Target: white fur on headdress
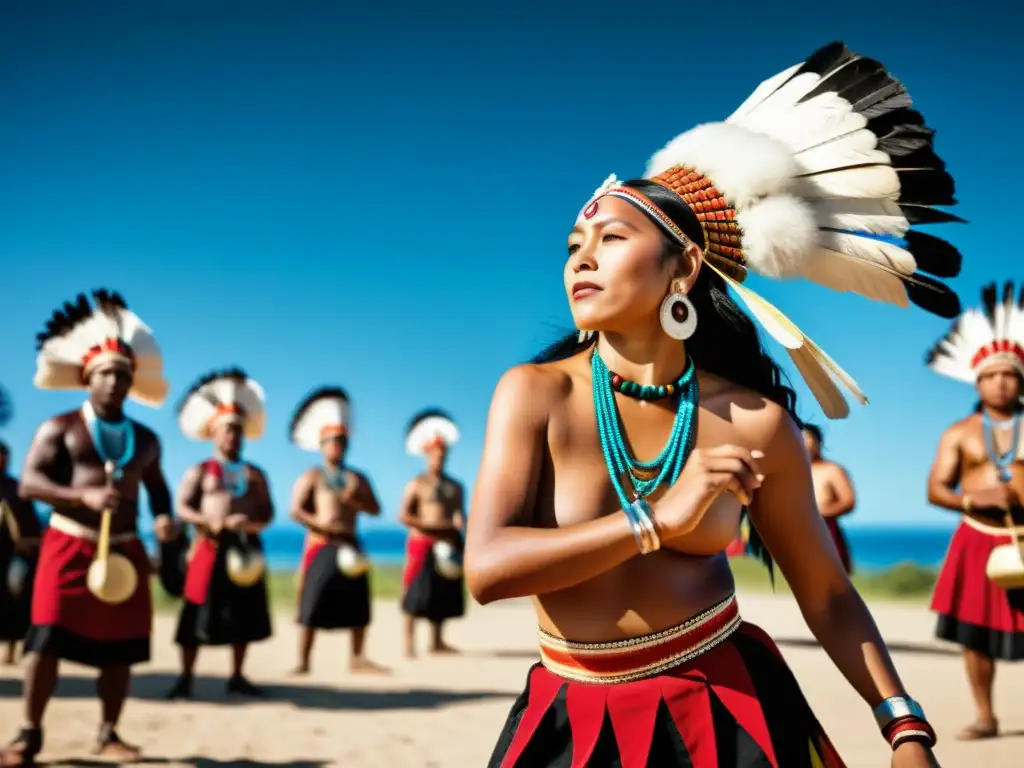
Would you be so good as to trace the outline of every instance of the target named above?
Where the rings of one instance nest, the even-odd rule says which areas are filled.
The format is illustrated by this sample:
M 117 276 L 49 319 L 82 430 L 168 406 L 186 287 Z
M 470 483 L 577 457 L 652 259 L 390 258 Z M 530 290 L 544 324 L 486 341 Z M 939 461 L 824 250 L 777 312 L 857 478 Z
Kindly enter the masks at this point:
M 325 387 L 310 394 L 299 404 L 292 419 L 289 431 L 290 438 L 298 447 L 310 451 L 319 451 L 326 433 L 348 435 L 351 431 L 351 406 L 347 395 L 342 389 L 335 387 Z
M 837 382 L 863 403 L 867 398 L 846 373 L 776 308 L 741 284 L 748 268 L 770 278 L 807 278 L 834 290 L 855 292 L 872 299 L 907 306 L 909 301 L 943 317 L 955 317 L 961 309 L 955 293 L 932 276 L 946 278 L 958 275 L 962 256 L 948 242 L 910 230 L 911 224 L 960 221 L 935 207 L 953 205 L 953 181 L 933 148 L 934 133 L 911 107 L 906 88 L 879 63 L 850 52 L 842 43 L 832 43 L 814 52 L 806 61 L 765 80 L 725 122 L 700 125 L 674 138 L 650 159 L 645 176 L 676 191 L 694 210 L 707 236 L 705 260 L 738 294 L 752 313 L 788 351 L 828 417 L 844 418 L 850 410 Z
M 105 362 L 116 361 L 129 365 L 129 357 L 118 350 L 118 346 L 129 349 L 134 364 L 132 385 L 128 397 L 151 407 L 159 407 L 165 400 L 169 387 L 163 376 L 163 366 L 160 351 L 152 331 L 140 318 L 128 309 L 122 297 L 117 293 L 99 290 L 92 293 L 92 304 L 83 293 L 77 297 L 75 304 L 66 303 L 53 313 L 44 331 L 37 335 L 37 365 L 34 382 L 38 388 L 46 390 L 85 390 L 88 372 Z
M 406 446 L 407 452 L 411 455 L 423 456 L 428 446 L 437 441 L 441 441 L 447 446 L 451 446 L 458 441 L 460 434 L 458 429 L 453 420 L 444 412 L 437 410 L 429 410 L 420 413 L 413 418 L 407 431 Z
M 927 364 L 936 373 L 960 381 L 973 384 L 985 369 L 994 364 L 1010 364 L 1024 377 L 1024 286 L 1015 298 L 1013 282 L 1006 282 L 999 296 L 995 283 L 987 285 L 982 291 L 983 307 L 967 309 L 953 324 L 950 330 L 929 352 Z
M 240 423 L 247 440 L 257 440 L 264 434 L 266 417 L 264 392 L 261 386 L 238 368 L 207 374 L 196 382 L 184 397 L 178 407 L 179 425 L 186 436 L 195 440 L 205 441 L 211 439 L 215 427 L 224 421 Z

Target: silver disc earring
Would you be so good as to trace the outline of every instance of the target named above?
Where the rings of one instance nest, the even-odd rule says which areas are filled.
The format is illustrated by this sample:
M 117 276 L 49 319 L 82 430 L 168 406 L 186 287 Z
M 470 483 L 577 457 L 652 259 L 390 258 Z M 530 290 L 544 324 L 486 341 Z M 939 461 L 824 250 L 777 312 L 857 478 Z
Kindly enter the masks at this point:
M 694 334 L 697 324 L 697 315 L 694 305 L 685 293 L 673 292 L 664 299 L 660 311 L 660 320 L 663 330 L 668 336 L 680 340 L 688 339 Z

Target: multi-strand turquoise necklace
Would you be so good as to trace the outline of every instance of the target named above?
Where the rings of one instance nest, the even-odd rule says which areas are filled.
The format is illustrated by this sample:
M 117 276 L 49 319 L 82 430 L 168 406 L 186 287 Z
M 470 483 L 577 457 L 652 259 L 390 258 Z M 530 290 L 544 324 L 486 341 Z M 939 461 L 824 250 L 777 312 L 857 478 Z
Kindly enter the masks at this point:
M 642 385 L 626 380 L 610 371 L 595 348 L 592 358 L 592 386 L 599 437 L 611 481 L 623 508 L 627 508 L 637 499 L 643 499 L 650 495 L 666 481 L 671 485 L 676 481 L 693 448 L 696 436 L 695 423 L 699 400 L 699 389 L 693 361 L 688 361 L 686 369 L 676 381 L 668 385 Z M 657 457 L 648 462 L 638 461 L 626 444 L 614 394 L 615 390 L 639 399 L 654 400 L 679 394 L 677 412 L 667 444 Z M 630 494 L 623 485 L 622 479 L 627 477 L 632 486 Z

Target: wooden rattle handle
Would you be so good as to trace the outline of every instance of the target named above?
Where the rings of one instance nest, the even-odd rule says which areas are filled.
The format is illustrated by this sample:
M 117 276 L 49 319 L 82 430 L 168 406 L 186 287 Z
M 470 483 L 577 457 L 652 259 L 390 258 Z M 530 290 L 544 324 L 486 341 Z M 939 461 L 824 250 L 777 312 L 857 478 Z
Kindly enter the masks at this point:
M 103 510 L 101 517 L 99 534 L 97 546 L 97 551 L 95 560 L 99 562 L 106 562 L 109 556 L 111 519 L 112 515 L 112 510 L 109 508 Z M 114 475 L 116 468 L 112 461 L 108 461 L 105 465 L 106 480 L 108 488 L 112 488 L 114 481 Z

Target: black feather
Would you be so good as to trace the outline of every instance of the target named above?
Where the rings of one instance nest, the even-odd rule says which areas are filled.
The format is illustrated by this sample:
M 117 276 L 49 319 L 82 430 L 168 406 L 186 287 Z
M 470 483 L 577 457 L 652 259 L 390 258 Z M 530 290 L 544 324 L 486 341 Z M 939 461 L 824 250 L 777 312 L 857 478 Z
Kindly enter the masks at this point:
M 407 435 L 421 422 L 428 418 L 437 417 L 442 418 L 455 423 L 455 420 L 446 412 L 442 410 L 433 408 L 423 410 L 415 414 L 410 421 L 406 429 Z
M 982 290 L 982 300 L 983 306 L 987 315 L 990 319 L 994 317 L 995 309 L 997 302 L 997 287 L 994 282 L 984 286 Z
M 10 422 L 13 417 L 13 406 L 12 401 L 7 391 L 0 385 L 0 427 L 6 426 Z
M 213 371 L 196 380 L 181 398 L 176 406 L 176 413 L 180 414 L 184 408 L 189 399 L 200 389 L 211 382 L 220 379 L 235 379 L 241 382 L 245 382 L 249 378 L 246 372 L 238 366 L 224 369 Z
M 45 325 L 44 330 L 36 335 L 36 344 L 37 350 L 42 348 L 50 339 L 66 334 L 79 324 L 87 320 L 93 316 L 95 310 L 84 293 L 79 293 L 73 303 L 64 302 L 62 306 L 55 310 Z M 99 289 L 91 292 L 97 308 L 109 306 L 118 309 L 128 309 L 120 293 Z
M 907 250 L 914 256 L 918 269 L 931 275 L 943 278 L 953 278 L 959 276 L 962 266 L 962 254 L 950 243 L 940 238 L 927 234 L 911 230 L 904 235 L 904 239 L 907 244 Z
M 954 179 L 948 173 L 942 170 L 924 169 L 897 169 L 901 188 L 898 202 L 921 205 L 936 206 L 950 206 L 956 204 Z
M 794 73 L 794 77 L 807 72 L 811 72 L 823 76 L 833 72 L 844 65 L 857 58 L 842 41 L 833 41 L 821 47 L 810 54 L 798 70 Z
M 296 409 L 290 421 L 288 431 L 289 440 L 294 433 L 299 421 L 312 404 L 322 399 L 329 398 L 337 398 L 349 402 L 349 397 L 345 390 L 339 387 L 324 386 L 316 389 L 307 394 L 299 404 Z
M 887 76 L 884 68 L 875 60 L 864 58 L 847 58 L 823 72 L 816 72 L 824 78 L 799 101 L 804 102 L 826 93 L 834 92 L 852 103 L 873 91 L 873 87 L 864 85 L 880 73 Z M 854 56 L 847 50 L 849 57 Z
M 904 215 L 911 224 L 959 223 L 966 223 L 966 221 L 960 217 L 950 213 L 921 205 L 905 203 L 901 203 L 900 207 Z
M 927 311 L 940 317 L 951 319 L 957 317 L 961 311 L 960 301 L 956 293 L 947 286 L 934 279 L 920 273 L 916 273 L 908 278 L 903 278 L 908 297 L 914 304 Z

